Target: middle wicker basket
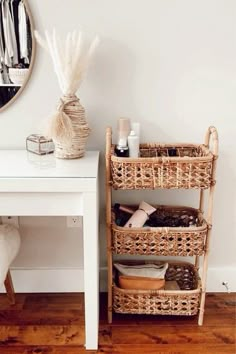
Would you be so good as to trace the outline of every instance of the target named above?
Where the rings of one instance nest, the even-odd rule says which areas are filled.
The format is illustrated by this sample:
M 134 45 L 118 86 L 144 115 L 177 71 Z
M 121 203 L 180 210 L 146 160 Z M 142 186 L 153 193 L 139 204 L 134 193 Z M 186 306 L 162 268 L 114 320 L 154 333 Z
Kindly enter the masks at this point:
M 208 227 L 207 223 L 204 219 L 201 212 L 196 209 L 188 207 L 170 206 L 156 206 L 158 212 L 165 212 L 169 215 L 179 215 L 179 217 L 184 214 L 191 215 L 198 220 L 197 225 L 186 227 L 153 227 L 131 228 L 118 226 L 116 222 L 116 217 L 114 209 L 112 209 L 112 252 L 116 254 L 141 255 L 183 256 L 199 256 L 203 254 L 205 249 L 205 243 Z M 138 208 L 137 206 L 133 206 L 134 210 Z

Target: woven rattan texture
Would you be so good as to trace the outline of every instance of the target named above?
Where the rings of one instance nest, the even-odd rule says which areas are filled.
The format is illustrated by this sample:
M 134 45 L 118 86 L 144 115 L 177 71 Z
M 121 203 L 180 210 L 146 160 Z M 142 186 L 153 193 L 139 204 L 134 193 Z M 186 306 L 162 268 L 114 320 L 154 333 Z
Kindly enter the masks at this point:
M 200 292 L 199 294 L 184 295 L 172 295 L 164 294 L 160 295 L 148 294 L 135 294 L 121 293 L 118 288 L 114 287 L 113 298 L 113 308 L 116 313 L 135 314 L 142 314 L 165 315 L 195 315 L 198 313 Z
M 54 140 L 55 146 L 55 155 L 57 158 L 68 159 L 73 159 L 83 157 L 85 153 L 85 148 L 88 136 L 89 136 L 90 130 L 87 123 L 85 116 L 85 111 L 83 107 L 80 103 L 80 100 L 76 96 L 72 97 L 73 98 L 64 96 L 62 100 L 64 108 L 63 109 L 64 113 L 70 117 L 73 129 L 74 135 L 69 145 L 59 142 L 61 141 Z
M 144 291 L 126 290 L 118 288 L 114 283 L 113 285 L 113 308 L 115 312 L 120 313 L 145 314 L 177 315 L 195 315 L 198 313 L 200 298 L 200 281 L 199 283 L 197 273 L 193 265 L 184 263 L 186 264 L 170 264 L 166 274 L 166 280 L 173 280 L 177 281 L 181 291 L 167 291 L 163 290 L 157 291 Z
M 130 230 L 128 231 L 122 231 L 113 225 L 112 228 L 113 243 L 112 248 L 113 252 L 117 254 L 142 255 L 152 255 L 175 256 L 192 256 L 196 255 L 200 257 L 204 252 L 205 239 L 207 231 L 207 227 L 202 231 L 197 231 L 195 232 L 190 230 L 185 232 L 167 231 L 158 231 L 141 231 L 139 232 Z
M 114 155 L 114 146 L 112 147 L 111 162 L 111 169 L 112 187 L 115 189 L 153 189 L 157 188 L 174 189 L 178 188 L 189 189 L 208 189 L 212 184 L 212 166 L 213 158 L 212 154 L 207 152 L 204 146 L 196 146 L 194 156 L 181 157 L 171 157 L 167 156 L 161 157 L 142 157 L 137 159 L 127 158 L 119 158 Z M 146 144 L 142 144 L 140 149 L 144 148 Z M 153 147 L 156 155 L 156 148 Z M 152 149 L 149 147 L 148 152 Z
M 182 256 L 199 256 L 204 254 L 207 231 L 208 230 L 206 221 L 202 217 L 200 211 L 196 209 L 187 207 L 169 206 L 155 206 L 157 209 L 156 214 L 164 213 L 164 215 L 173 215 L 181 218 L 184 214 L 193 216 L 193 218 L 198 220 L 197 225 L 185 227 L 171 227 L 131 228 L 117 226 L 115 221 L 116 219 L 114 211 L 112 209 L 112 250 L 114 254 L 145 255 Z M 134 210 L 138 208 L 138 206 L 132 206 Z

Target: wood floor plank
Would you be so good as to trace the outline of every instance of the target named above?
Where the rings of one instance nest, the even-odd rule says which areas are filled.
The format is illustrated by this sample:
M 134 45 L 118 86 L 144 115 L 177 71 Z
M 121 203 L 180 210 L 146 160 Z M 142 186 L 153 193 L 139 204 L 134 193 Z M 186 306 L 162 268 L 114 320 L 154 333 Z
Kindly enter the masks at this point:
M 25 325 L 51 325 L 55 324 L 60 325 L 70 325 L 74 324 L 79 325 L 84 325 L 84 314 L 79 310 L 68 310 L 64 308 L 60 310 L 48 310 L 36 311 L 32 312 L 32 309 L 28 309 L 23 311 L 24 316 L 22 316 L 22 312 L 18 310 L 12 311 L 14 310 L 8 310 L 0 311 L 0 325 L 16 325 L 20 326 Z
M 189 326 L 198 328 L 198 316 L 192 316 L 188 317 L 184 316 L 163 316 L 141 315 L 121 315 L 113 314 L 113 321 L 112 325 L 115 327 L 124 324 L 124 320 L 127 326 L 135 326 L 146 325 L 163 326 L 161 327 L 167 326 L 174 325 L 182 327 Z M 232 312 L 230 313 L 224 314 L 224 320 L 222 323 L 222 317 L 218 315 L 214 314 L 206 315 L 204 319 L 204 326 L 211 327 L 218 327 L 216 326 L 225 327 L 235 326 L 235 316 Z M 105 320 L 101 320 L 101 323 L 105 323 L 108 322 L 104 319 Z
M 201 344 L 197 345 L 187 344 L 189 345 L 184 344 L 170 345 L 157 345 L 153 344 L 149 345 L 135 345 L 129 346 L 131 345 L 114 345 L 111 354 L 160 354 L 164 353 L 173 354 L 235 354 L 235 345 L 207 345 Z
M 68 326 L 62 326 L 54 325 L 46 326 L 1 326 L 0 337 L 0 346 L 15 345 L 52 345 L 56 346 L 63 345 L 83 345 L 85 341 L 84 331 L 84 327 L 72 325 Z
M 46 346 L 55 346 L 72 345 L 83 346 L 85 339 L 84 330 L 84 326 L 72 325 L 65 326 L 51 325 L 41 325 L 37 326 L 0 326 L 0 347 L 9 346 L 22 346 L 26 345 L 35 346 L 39 345 Z M 99 345 L 111 345 L 111 327 L 108 325 L 104 326 L 100 326 L 99 331 Z
M 160 326 L 137 326 L 136 329 L 129 327 L 121 326 L 117 326 L 112 328 L 112 344 L 127 344 L 131 343 L 142 344 L 168 344 L 189 343 L 200 344 L 204 341 L 205 344 L 234 344 L 235 338 L 235 330 L 232 328 L 214 328 L 210 329 L 204 326 L 196 328 L 189 327 L 181 328 L 177 326 L 162 327 Z
M 229 346 L 220 345 L 206 346 L 204 344 L 195 346 L 191 345 L 175 345 L 173 348 L 173 345 L 130 345 L 116 345 L 112 347 L 102 347 L 97 351 L 86 351 L 84 347 L 78 346 L 63 346 L 59 347 L 43 346 L 28 346 L 27 348 L 17 347 L 16 346 L 0 348 L 0 353 L 3 354 L 96 354 L 161 354 L 163 353 L 168 354 L 225 354 L 235 354 L 235 348 L 233 345 Z
M 234 293 L 225 294 L 219 293 L 221 294 L 214 293 L 216 294 L 209 294 L 206 298 L 206 304 L 205 313 L 206 315 L 211 314 L 215 314 L 217 310 L 218 311 L 222 311 L 226 314 L 227 313 L 234 313 L 235 316 L 236 302 L 236 294 Z M 222 295 L 224 294 L 225 296 Z
M 58 347 L 48 346 L 27 346 L 26 348 L 14 346 L 7 346 L 9 347 L 0 348 L 0 354 L 96 354 L 111 354 L 112 352 L 112 348 L 110 347 L 102 347 L 101 350 L 95 351 L 86 350 L 83 346 L 62 346 Z
M 10 304 L 8 299 L 6 295 L 7 294 L 0 294 L 0 311 L 8 309 L 9 311 L 21 310 L 23 309 L 23 307 L 25 300 L 25 295 L 22 296 L 16 295 L 16 303 L 13 305 Z
M 235 345 L 235 329 L 236 325 L 235 318 L 235 294 L 207 294 L 204 325 L 199 327 L 197 321 L 197 317 L 128 315 L 113 314 L 113 322 L 110 326 L 107 322 L 107 294 L 101 294 L 100 306 L 99 351 L 86 351 L 84 347 L 84 294 L 16 294 L 16 306 L 10 306 L 5 295 L 0 295 L 0 354 L 95 354 L 156 354 L 160 353 L 179 354 L 200 354 L 204 353 L 215 354 L 236 354 Z
M 70 293 L 66 294 L 60 293 L 55 294 L 52 293 L 48 294 L 41 294 L 39 302 L 38 294 L 29 294 L 25 299 L 23 309 L 31 309 L 33 308 L 38 311 L 43 310 L 62 310 L 64 307 L 68 310 L 77 310 L 83 313 L 84 309 L 84 293 Z

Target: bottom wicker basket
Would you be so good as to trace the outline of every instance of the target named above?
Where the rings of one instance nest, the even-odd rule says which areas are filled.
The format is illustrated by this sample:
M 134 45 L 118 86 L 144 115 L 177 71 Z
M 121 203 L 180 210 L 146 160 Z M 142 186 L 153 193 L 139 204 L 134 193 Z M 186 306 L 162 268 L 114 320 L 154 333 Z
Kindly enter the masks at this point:
M 181 290 L 128 290 L 119 288 L 114 279 L 113 286 L 113 309 L 115 313 L 132 314 L 142 314 L 165 315 L 195 315 L 198 313 L 200 300 L 201 288 L 201 282 L 197 271 L 194 265 L 186 262 L 168 262 L 169 265 L 166 274 L 165 279 L 169 281 L 177 281 L 178 284 Z M 127 262 L 121 262 L 127 264 Z

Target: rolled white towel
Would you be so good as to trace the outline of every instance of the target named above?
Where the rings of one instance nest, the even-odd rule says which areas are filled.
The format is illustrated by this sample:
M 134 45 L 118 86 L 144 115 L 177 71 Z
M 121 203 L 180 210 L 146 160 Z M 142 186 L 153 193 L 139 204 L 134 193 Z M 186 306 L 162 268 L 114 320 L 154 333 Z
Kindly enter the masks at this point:
M 0 225 L 0 286 L 4 283 L 7 273 L 12 262 L 15 258 L 18 253 L 20 246 L 20 242 L 21 242 L 19 230 L 14 226 L 13 225 L 3 224 L 4 225 Z

